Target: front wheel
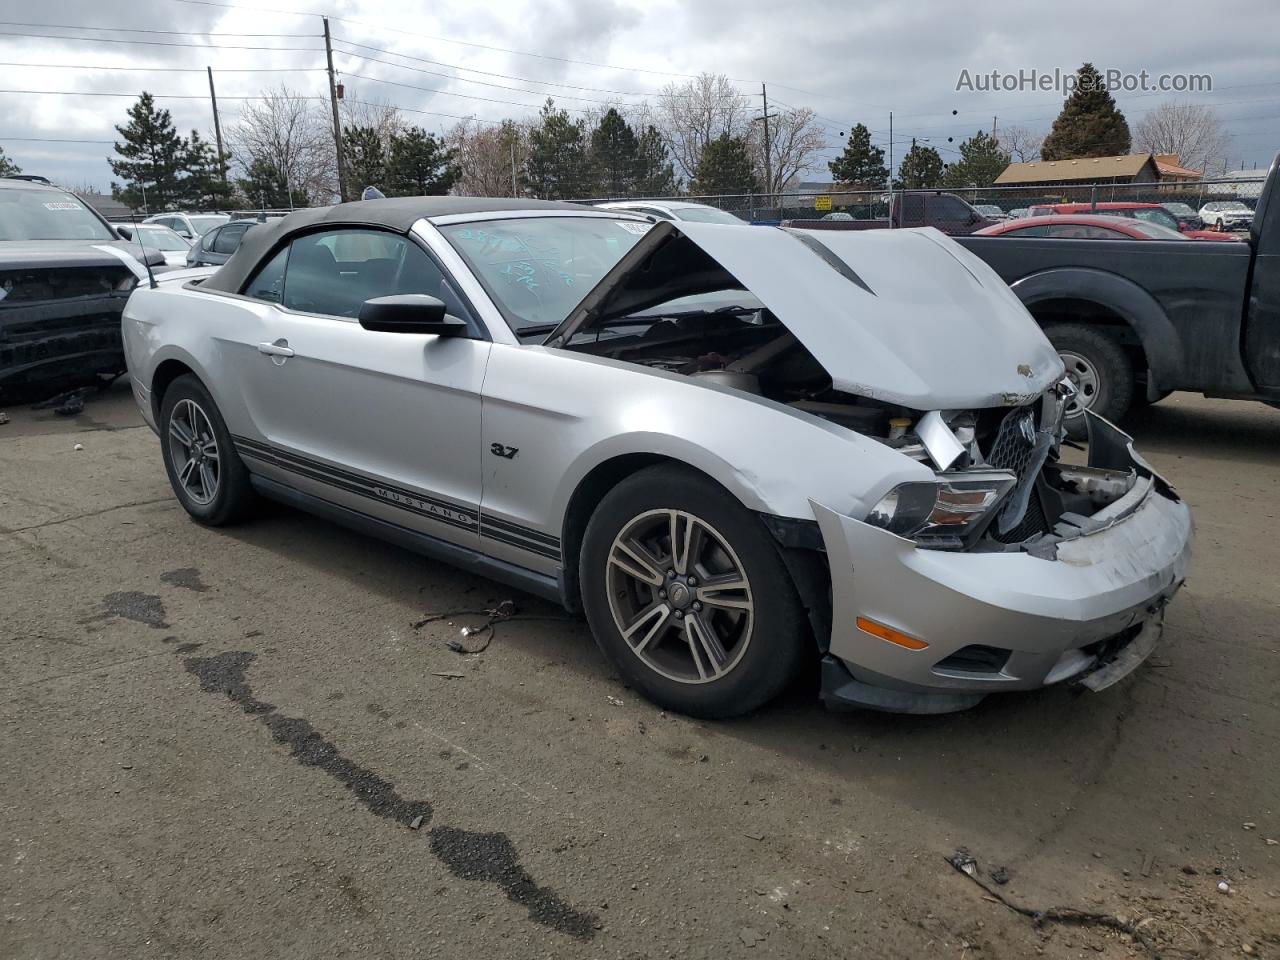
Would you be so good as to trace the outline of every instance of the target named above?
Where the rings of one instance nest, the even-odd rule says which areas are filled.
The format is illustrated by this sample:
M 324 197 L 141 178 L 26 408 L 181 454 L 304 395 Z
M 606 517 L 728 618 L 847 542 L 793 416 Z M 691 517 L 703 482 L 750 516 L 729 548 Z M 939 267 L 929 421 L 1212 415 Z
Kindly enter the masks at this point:
M 1122 418 L 1130 408 L 1135 392 L 1135 379 L 1132 367 L 1123 349 L 1117 341 L 1098 328 L 1074 324 L 1060 324 L 1046 327 L 1044 332 L 1063 360 L 1067 377 L 1076 389 L 1076 394 L 1067 407 L 1065 425 L 1069 436 L 1079 440 L 1087 438 L 1086 409 L 1114 422 Z
M 661 707 L 700 717 L 721 718 L 749 712 L 775 697 L 794 677 L 801 663 L 807 630 L 804 613 L 785 565 L 761 520 L 707 478 L 685 468 L 665 465 L 646 468 L 616 486 L 600 503 L 587 526 L 580 562 L 584 609 L 599 647 L 630 683 Z

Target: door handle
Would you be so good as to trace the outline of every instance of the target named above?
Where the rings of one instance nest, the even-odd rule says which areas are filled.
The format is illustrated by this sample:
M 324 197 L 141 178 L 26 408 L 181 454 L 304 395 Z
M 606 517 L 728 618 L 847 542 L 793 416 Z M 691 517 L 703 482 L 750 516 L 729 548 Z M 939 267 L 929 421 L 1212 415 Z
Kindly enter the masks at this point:
M 257 346 L 258 351 L 263 354 L 274 357 L 287 358 L 295 356 L 294 352 L 288 345 L 288 340 L 281 338 L 273 342 L 260 342 Z

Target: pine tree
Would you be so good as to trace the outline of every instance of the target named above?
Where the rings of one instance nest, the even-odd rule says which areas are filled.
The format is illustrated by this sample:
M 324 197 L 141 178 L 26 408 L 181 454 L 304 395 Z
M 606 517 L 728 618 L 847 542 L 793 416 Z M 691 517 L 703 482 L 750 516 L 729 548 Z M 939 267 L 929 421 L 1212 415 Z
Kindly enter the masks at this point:
M 940 185 L 943 173 L 943 163 L 940 155 L 936 149 L 922 144 L 914 144 L 899 165 L 896 186 L 905 189 L 919 189 Z
M 649 125 L 637 139 L 636 165 L 633 187 L 635 196 L 646 197 L 661 197 L 676 194 L 681 182 L 675 172 L 675 168 L 661 134 L 655 126 Z
M 696 166 L 691 191 L 698 195 L 745 194 L 759 192 L 760 186 L 755 176 L 753 160 L 749 146 L 744 139 L 730 136 L 725 133 L 707 143 Z
M 386 190 L 387 196 L 425 196 L 446 194 L 461 175 L 454 163 L 454 153 L 446 147 L 444 141 L 418 127 L 410 127 L 402 133 L 393 135 L 387 169 Z
M 839 182 L 860 186 L 873 187 L 885 184 L 888 178 L 888 172 L 884 163 L 885 155 L 883 150 L 872 145 L 870 132 L 866 126 L 860 123 L 852 128 L 842 154 L 828 164 L 832 176 Z
M 526 169 L 528 182 L 535 196 L 544 199 L 568 199 L 581 198 L 591 192 L 590 166 L 586 146 L 586 135 L 581 121 L 570 121 L 567 111 L 555 109 L 553 99 L 549 98 L 541 110 L 538 124 L 529 133 L 530 153 Z
M 974 136 L 959 145 L 960 159 L 951 163 L 947 169 L 942 182 L 947 186 L 954 187 L 989 186 L 1010 163 L 1010 156 L 1000 148 L 999 143 L 990 135 L 980 130 Z
M 598 193 L 613 198 L 633 195 L 637 169 L 639 143 L 633 131 L 616 109 L 610 107 L 601 118 L 599 124 L 591 133 L 591 155 L 598 182 Z
M 246 170 L 246 176 L 238 180 L 238 185 L 251 207 L 262 209 L 287 209 L 291 207 L 290 198 L 286 176 L 269 160 L 262 158 L 252 162 Z M 306 206 L 305 197 L 295 195 L 293 206 Z
M 1129 126 L 1110 93 L 1104 89 L 1102 77 L 1092 64 L 1085 62 L 1076 74 L 1076 87 L 1064 102 L 1063 108 L 1041 146 L 1041 158 L 1046 161 L 1124 155 L 1132 149 Z
M 21 168 L 6 156 L 2 147 L 0 147 L 0 177 L 13 175 L 21 173 Z
M 112 183 L 112 195 L 133 209 L 163 210 L 177 207 L 183 200 L 183 188 L 180 180 L 187 158 L 187 143 L 176 133 L 169 110 L 156 109 L 153 97 L 144 91 L 138 101 L 128 109 L 129 123 L 115 127 L 124 140 L 113 145 L 119 159 L 108 158 L 113 173 L 124 181 L 123 185 Z
M 387 173 L 387 150 L 376 128 L 365 126 L 349 126 L 343 132 L 343 154 L 348 182 L 351 195 L 358 197 L 365 188 L 371 186 L 381 189 L 385 184 Z
M 196 130 L 192 130 L 190 136 L 185 142 L 185 159 L 183 165 L 186 175 L 181 181 L 182 193 L 180 202 L 183 207 L 196 210 L 212 210 L 232 206 L 232 191 L 229 185 L 223 180 L 213 145 L 202 139 Z

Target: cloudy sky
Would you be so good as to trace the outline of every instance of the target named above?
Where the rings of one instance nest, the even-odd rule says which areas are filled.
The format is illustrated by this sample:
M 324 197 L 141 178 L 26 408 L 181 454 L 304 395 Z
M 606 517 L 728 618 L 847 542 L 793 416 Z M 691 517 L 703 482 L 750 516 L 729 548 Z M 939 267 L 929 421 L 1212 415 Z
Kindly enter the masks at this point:
M 244 98 L 281 83 L 321 98 L 326 92 L 320 13 L 332 16 L 336 63 L 349 97 L 395 103 L 425 129 L 440 131 L 463 117 L 491 120 L 532 114 L 548 93 L 568 109 L 594 109 L 602 102 L 631 103 L 701 71 L 723 73 L 750 95 L 766 80 L 772 104 L 811 107 L 829 131 L 832 144 L 812 179 L 826 179 L 825 160 L 837 153 L 841 133 L 860 120 L 886 148 L 890 109 L 898 159 L 913 136 L 928 139 L 950 160 L 959 141 L 995 122 L 1046 130 L 1062 103 L 1060 94 L 1041 90 L 986 92 L 955 89 L 961 73 L 1073 70 L 1084 60 L 1129 73 L 1211 75 L 1213 91 L 1191 95 L 1117 93 L 1132 127 L 1145 111 L 1170 98 L 1214 105 L 1232 139 L 1231 164 L 1264 167 L 1280 146 L 1279 5 L 1164 1 L 1157 4 L 1073 3 L 838 2 L 831 0 L 519 0 L 420 3 L 403 0 L 263 0 L 261 7 L 241 0 L 0 0 L 0 147 L 22 167 L 73 187 L 109 188 L 112 129 L 140 90 L 150 90 L 172 112 L 179 129 L 213 134 L 205 66 L 214 67 L 224 128 L 234 123 Z

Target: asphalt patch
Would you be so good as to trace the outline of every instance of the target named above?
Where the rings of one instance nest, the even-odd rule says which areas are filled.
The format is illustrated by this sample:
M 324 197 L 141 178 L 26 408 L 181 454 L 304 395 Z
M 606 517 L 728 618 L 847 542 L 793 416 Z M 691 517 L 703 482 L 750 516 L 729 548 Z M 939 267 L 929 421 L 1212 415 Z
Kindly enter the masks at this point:
M 186 669 L 197 677 L 205 692 L 223 692 L 246 713 L 257 717 L 268 729 L 274 740 L 290 749 L 290 756 L 303 765 L 320 769 L 352 791 L 358 801 L 374 815 L 408 825 L 420 816 L 423 822 L 431 820 L 432 808 L 428 802 L 404 800 L 391 783 L 344 757 L 335 745 L 316 730 L 306 719 L 284 716 L 271 704 L 257 699 L 244 675 L 256 657 L 256 653 L 229 652 L 206 658 L 189 658 L 183 661 Z
M 200 572 L 197 568 L 189 567 L 165 572 L 160 575 L 160 579 L 163 583 L 197 592 L 205 592 L 210 588 L 202 582 Z
M 119 617 L 141 623 L 154 628 L 161 629 L 168 628 L 169 624 L 165 620 L 166 612 L 160 597 L 136 591 L 121 591 L 108 594 L 103 599 L 107 615 Z
M 322 770 L 354 793 L 358 801 L 373 814 L 417 829 L 432 818 L 432 806 L 428 801 L 402 799 L 392 783 L 347 758 L 305 719 L 283 716 L 274 705 L 257 698 L 245 674 L 258 655 L 247 651 L 232 651 L 209 657 L 184 658 L 184 668 L 197 677 L 203 691 L 223 694 L 246 713 L 265 725 L 277 742 L 289 748 L 290 756 L 301 764 Z M 516 849 L 505 833 L 478 833 L 451 827 L 435 827 L 430 830 L 430 849 L 456 877 L 496 884 L 511 901 L 525 907 L 531 919 L 581 941 L 593 938 L 598 918 L 573 908 L 550 889 L 539 885 L 521 865 Z
M 531 919 L 581 940 L 589 940 L 594 934 L 597 919 L 592 915 L 572 908 L 548 888 L 540 887 L 520 864 L 519 857 L 508 836 L 503 833 L 480 833 L 449 827 L 436 827 L 430 831 L 431 849 L 454 875 L 464 880 L 489 882 L 498 886 L 511 901 L 527 908 Z

